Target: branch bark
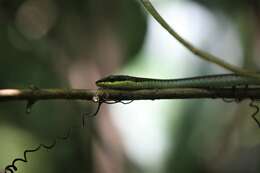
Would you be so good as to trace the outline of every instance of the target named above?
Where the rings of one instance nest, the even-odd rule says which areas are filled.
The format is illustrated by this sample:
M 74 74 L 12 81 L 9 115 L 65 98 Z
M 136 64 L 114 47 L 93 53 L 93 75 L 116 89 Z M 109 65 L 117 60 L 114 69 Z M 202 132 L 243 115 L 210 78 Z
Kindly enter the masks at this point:
M 205 89 L 193 88 L 175 88 L 171 89 L 137 90 L 130 91 L 124 90 L 99 89 L 97 90 L 85 89 L 0 89 L 0 102 L 6 101 L 23 100 L 30 101 L 51 100 L 55 99 L 76 100 L 84 100 L 95 101 L 94 97 L 100 100 L 116 100 L 114 101 L 123 100 L 144 100 L 167 99 L 188 99 L 215 98 L 223 98 L 244 99 L 248 98 L 253 99 L 260 99 L 260 88 L 224 88 L 220 89 L 214 88 Z

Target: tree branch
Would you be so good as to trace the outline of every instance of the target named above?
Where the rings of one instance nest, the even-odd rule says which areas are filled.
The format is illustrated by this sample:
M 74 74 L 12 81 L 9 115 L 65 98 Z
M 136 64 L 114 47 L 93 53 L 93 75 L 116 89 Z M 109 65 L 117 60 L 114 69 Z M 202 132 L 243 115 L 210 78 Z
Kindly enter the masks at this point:
M 94 97 L 100 100 L 112 100 L 116 101 L 123 100 L 144 100 L 167 99 L 187 99 L 198 98 L 196 99 L 205 98 L 226 98 L 243 99 L 247 98 L 256 99 L 260 99 L 260 88 L 224 88 L 220 89 L 214 88 L 207 89 L 187 88 L 174 88 L 172 89 L 136 90 L 129 91 L 125 90 L 97 89 L 99 90 L 81 89 L 25 89 L 0 89 L 0 102 L 6 101 L 23 100 L 29 101 L 31 102 L 43 100 L 63 99 L 68 100 L 84 100 L 95 101 Z

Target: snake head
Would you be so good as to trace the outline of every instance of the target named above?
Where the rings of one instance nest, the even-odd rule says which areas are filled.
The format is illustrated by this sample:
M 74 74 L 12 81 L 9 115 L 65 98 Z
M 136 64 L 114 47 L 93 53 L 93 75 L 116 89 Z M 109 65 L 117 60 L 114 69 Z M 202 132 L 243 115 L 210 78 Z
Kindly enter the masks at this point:
M 101 88 L 114 89 L 129 89 L 133 88 L 131 86 L 135 85 L 139 78 L 134 77 L 125 75 L 111 75 L 96 81 L 96 85 Z

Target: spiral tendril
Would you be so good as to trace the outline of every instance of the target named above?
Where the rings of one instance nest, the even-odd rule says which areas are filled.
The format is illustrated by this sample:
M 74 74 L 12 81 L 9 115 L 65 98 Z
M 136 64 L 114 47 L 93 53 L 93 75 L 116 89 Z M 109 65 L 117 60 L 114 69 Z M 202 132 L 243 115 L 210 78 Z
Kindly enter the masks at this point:
M 82 114 L 82 125 L 77 127 L 70 127 L 67 132 L 66 135 L 56 137 L 50 145 L 43 144 L 39 144 L 38 146 L 33 149 L 29 149 L 25 150 L 23 154 L 23 158 L 16 158 L 11 162 L 13 163 L 5 167 L 5 172 L 3 173 L 13 173 L 18 170 L 17 166 L 16 165 L 17 162 L 22 162 L 26 163 L 28 162 L 27 155 L 31 153 L 36 152 L 42 149 L 42 148 L 48 150 L 52 149 L 53 148 L 57 145 L 58 141 L 64 141 L 68 140 L 71 136 L 72 130 L 75 128 L 79 129 L 80 128 L 85 128 L 86 121 L 86 117 L 93 117 L 97 115 L 101 107 L 102 103 L 111 104 L 120 103 L 124 104 L 128 104 L 132 102 L 132 100 L 129 102 L 124 102 L 120 100 L 114 101 L 109 101 L 101 100 L 98 102 L 98 106 L 95 112 L 90 115 L 85 114 L 87 113 Z
M 260 129 L 260 123 L 258 119 L 257 120 L 256 116 L 259 112 L 260 108 L 259 110 L 259 106 L 254 102 L 256 101 L 252 99 L 250 103 L 249 104 L 250 107 L 255 109 L 255 113 L 254 111 L 251 116 L 257 124 Z
M 68 140 L 71 136 L 71 135 L 73 128 L 77 128 L 77 129 L 86 127 L 85 126 L 85 120 L 86 114 L 83 114 L 82 117 L 82 126 L 76 127 L 70 127 L 67 132 L 66 135 L 62 136 L 60 136 L 56 137 L 50 145 L 43 144 L 39 144 L 38 146 L 33 149 L 26 149 L 23 154 L 23 157 L 21 158 L 15 158 L 10 165 L 6 166 L 5 169 L 5 173 L 13 173 L 18 170 L 17 165 L 16 167 L 17 162 L 22 162 L 27 163 L 28 161 L 28 154 L 39 151 L 39 150 L 44 149 L 49 150 L 53 148 L 57 145 L 58 141 L 64 141 Z M 96 116 L 100 109 L 102 102 L 99 102 L 97 110 L 91 115 L 87 115 L 90 117 Z
M 11 172 L 9 173 L 15 173 L 13 172 L 18 170 L 18 169 L 16 165 L 17 162 L 22 162 L 27 163 L 28 161 L 27 157 L 29 153 L 37 152 L 38 151 L 43 148 L 44 149 L 50 150 L 51 149 L 55 147 L 58 141 L 64 140 L 64 141 L 70 138 L 72 130 L 72 128 L 69 128 L 69 129 L 66 134 L 67 135 L 61 136 L 59 136 L 54 139 L 52 143 L 48 145 L 44 144 L 40 144 L 36 147 L 33 149 L 29 149 L 25 150 L 23 154 L 23 158 L 15 158 L 12 163 L 12 164 L 5 167 L 5 173 Z

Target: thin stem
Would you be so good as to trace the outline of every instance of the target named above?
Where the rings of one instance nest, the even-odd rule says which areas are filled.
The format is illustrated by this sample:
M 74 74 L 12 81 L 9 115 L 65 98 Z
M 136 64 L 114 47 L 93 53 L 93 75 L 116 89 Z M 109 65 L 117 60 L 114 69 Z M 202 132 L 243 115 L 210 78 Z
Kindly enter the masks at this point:
M 260 75 L 256 73 L 239 67 L 231 64 L 214 55 L 210 53 L 200 49 L 196 47 L 189 42 L 183 38 L 166 22 L 154 7 L 150 1 L 148 0 L 140 0 L 145 8 L 154 18 L 159 23 L 160 23 L 163 28 L 164 28 L 177 40 L 185 47 L 193 53 L 204 60 L 208 61 L 222 67 L 235 73 L 241 75 L 249 76 L 254 77 L 260 79 Z

